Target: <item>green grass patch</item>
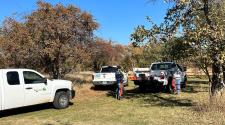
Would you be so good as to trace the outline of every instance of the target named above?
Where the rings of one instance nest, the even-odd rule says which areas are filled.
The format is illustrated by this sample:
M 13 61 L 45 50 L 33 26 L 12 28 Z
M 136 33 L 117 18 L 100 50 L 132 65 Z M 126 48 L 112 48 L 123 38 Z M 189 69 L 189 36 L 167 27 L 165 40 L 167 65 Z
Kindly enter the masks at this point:
M 117 100 L 107 92 L 110 90 L 94 90 L 90 89 L 90 85 L 84 85 L 82 88 L 82 92 L 88 93 L 86 96 L 85 93 L 79 94 L 77 94 L 83 97 L 75 98 L 72 102 L 74 103 L 69 108 L 61 110 L 57 110 L 52 108 L 48 105 L 34 106 L 17 110 L 8 111 L 0 115 L 4 116 L 0 120 L 0 125 L 22 125 L 26 124 L 39 125 L 166 125 L 172 125 L 176 124 L 189 125 L 221 124 L 221 125 L 225 124 L 224 114 L 223 112 L 209 111 L 196 110 L 196 107 L 203 102 L 207 102 L 208 98 L 208 85 L 200 83 L 192 83 L 188 82 L 187 88 L 183 89 L 181 95 L 175 95 L 161 92 L 157 93 L 148 92 L 146 93 L 140 93 L 137 86 L 134 86 L 131 81 L 128 87 L 126 87 L 127 95 L 121 100 Z M 95 93 L 103 93 L 101 94 L 94 95 Z M 77 88 L 78 93 L 79 93 L 80 88 Z

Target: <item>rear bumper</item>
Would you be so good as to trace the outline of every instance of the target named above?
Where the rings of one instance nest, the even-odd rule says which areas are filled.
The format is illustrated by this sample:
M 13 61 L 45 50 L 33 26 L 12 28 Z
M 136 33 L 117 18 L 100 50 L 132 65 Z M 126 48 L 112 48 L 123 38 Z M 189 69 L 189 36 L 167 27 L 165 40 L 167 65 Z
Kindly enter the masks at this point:
M 117 83 L 116 81 L 93 81 L 93 85 L 100 85 L 104 86 L 113 85 Z
M 151 80 L 135 80 L 134 83 L 135 85 L 139 85 L 150 86 L 162 86 L 167 85 L 167 82 L 165 81 Z

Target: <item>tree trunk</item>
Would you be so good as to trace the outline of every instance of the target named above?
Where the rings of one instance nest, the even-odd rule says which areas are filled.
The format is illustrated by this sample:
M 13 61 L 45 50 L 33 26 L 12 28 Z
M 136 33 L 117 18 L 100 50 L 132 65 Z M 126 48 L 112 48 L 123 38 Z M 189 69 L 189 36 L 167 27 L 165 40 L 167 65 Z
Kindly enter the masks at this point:
M 218 92 L 223 88 L 223 83 L 221 81 L 221 76 L 220 78 L 221 70 L 221 64 L 219 58 L 219 54 L 213 54 L 213 58 L 212 69 L 212 75 L 211 90 L 211 96 L 215 96 L 217 93 Z
M 212 82 L 211 77 L 207 68 L 206 66 L 205 72 L 206 70 L 206 74 L 208 78 L 209 82 L 211 82 L 211 80 Z
M 200 62 L 196 61 L 195 62 L 197 67 L 199 67 L 202 71 L 203 69 L 203 71 L 208 78 L 209 82 L 211 82 L 211 77 L 208 70 L 208 65 L 205 63 L 202 65 L 198 63 Z M 200 63 L 202 63 L 201 61 Z

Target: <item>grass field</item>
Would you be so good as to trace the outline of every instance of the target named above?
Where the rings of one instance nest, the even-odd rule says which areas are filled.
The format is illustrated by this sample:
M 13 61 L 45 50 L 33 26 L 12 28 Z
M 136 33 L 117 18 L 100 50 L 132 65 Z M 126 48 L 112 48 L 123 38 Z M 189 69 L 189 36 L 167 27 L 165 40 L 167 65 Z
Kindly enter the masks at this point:
M 215 110 L 205 110 L 202 107 L 204 103 L 207 103 L 208 97 L 208 84 L 198 83 L 189 82 L 187 88 L 182 91 L 181 95 L 176 95 L 165 93 L 158 92 L 154 92 L 140 93 L 137 87 L 130 83 L 128 87 L 126 87 L 127 93 L 125 97 L 121 100 L 117 100 L 110 94 L 110 90 L 103 88 L 97 90 L 93 90 L 91 84 L 87 84 L 76 86 L 77 93 L 76 98 L 72 102 L 69 108 L 62 110 L 58 110 L 54 109 L 48 104 L 41 105 L 12 110 L 1 112 L 0 125 L 66 125 L 172 125 L 176 124 L 181 125 L 204 125 L 213 124 L 211 125 L 221 124 L 221 125 L 225 124 L 225 113 Z

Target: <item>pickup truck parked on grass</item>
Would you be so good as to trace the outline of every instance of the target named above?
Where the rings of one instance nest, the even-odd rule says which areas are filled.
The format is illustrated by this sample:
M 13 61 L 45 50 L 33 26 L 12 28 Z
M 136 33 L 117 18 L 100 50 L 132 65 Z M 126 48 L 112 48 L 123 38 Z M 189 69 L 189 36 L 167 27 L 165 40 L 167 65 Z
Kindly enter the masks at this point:
M 128 79 L 132 81 L 137 82 L 145 80 L 147 80 L 149 76 L 150 71 L 149 73 L 150 69 L 148 68 L 133 68 L 133 70 L 131 74 L 129 76 L 128 74 Z
M 75 92 L 73 89 L 72 82 L 64 80 L 50 80 L 46 78 L 41 74 L 33 70 L 27 69 L 0 69 L 0 110 L 4 110 L 9 109 L 21 107 L 33 105 L 44 103 L 52 102 L 54 107 L 58 109 L 62 109 L 68 107 L 70 99 L 71 99 L 75 96 Z
M 139 85 L 140 90 L 144 90 L 149 87 L 155 85 L 153 86 L 157 86 L 165 88 L 169 91 L 172 91 L 171 85 L 173 78 L 173 74 L 178 71 L 182 72 L 181 73 L 181 86 L 184 87 L 186 86 L 187 77 L 185 72 L 186 70 L 186 68 L 183 68 L 179 65 L 174 62 L 154 62 L 156 63 L 152 63 L 150 67 L 149 75 L 148 79 L 134 82 L 135 85 Z
M 101 73 L 93 73 L 93 85 L 96 86 L 101 86 L 116 85 L 117 81 L 116 80 L 116 74 L 115 74 L 118 69 L 118 67 L 116 66 L 102 66 L 100 72 Z M 123 81 L 124 85 L 127 85 L 128 84 L 127 80 L 127 76 L 126 73 L 123 72 L 124 79 Z

